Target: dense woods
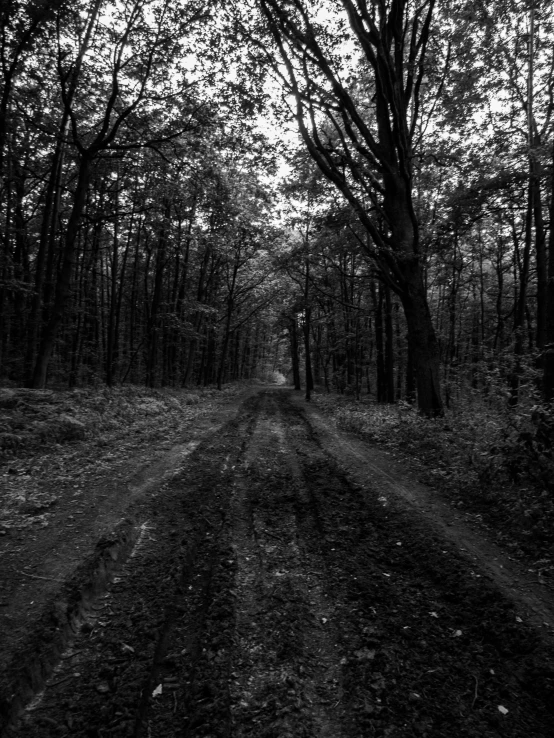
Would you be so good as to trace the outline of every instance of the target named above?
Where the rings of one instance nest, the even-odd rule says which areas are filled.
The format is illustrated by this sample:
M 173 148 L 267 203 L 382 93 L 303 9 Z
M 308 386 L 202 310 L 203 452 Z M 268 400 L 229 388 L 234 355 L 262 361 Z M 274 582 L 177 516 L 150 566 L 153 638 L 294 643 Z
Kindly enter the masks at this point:
M 554 0 L 0 0 L 0 561 L 0 734 L 34 736 L 359 736 L 552 736 L 554 671 Z
M 309 392 L 315 387 L 374 398 L 378 402 L 416 401 L 425 415 L 434 416 L 477 395 L 491 405 L 522 406 L 554 399 L 554 273 L 553 8 L 551 2 L 364 2 L 360 0 L 320 3 L 261 0 L 254 5 L 155 0 L 126 2 L 5 1 L 1 9 L 0 190 L 1 383 L 34 387 L 129 383 L 163 386 L 203 385 L 270 377 L 278 370 Z

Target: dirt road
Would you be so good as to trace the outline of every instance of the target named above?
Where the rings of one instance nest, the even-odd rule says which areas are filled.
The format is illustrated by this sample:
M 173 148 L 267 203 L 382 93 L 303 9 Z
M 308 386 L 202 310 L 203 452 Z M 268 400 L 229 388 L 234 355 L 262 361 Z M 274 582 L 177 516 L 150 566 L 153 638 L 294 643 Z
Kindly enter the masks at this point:
M 45 609 L 12 655 L 3 677 L 12 693 L 2 695 L 3 733 L 7 736 L 154 737 L 317 738 L 513 736 L 519 738 L 554 736 L 553 602 L 550 590 L 541 588 L 502 553 L 474 531 L 383 454 L 332 428 L 327 420 L 288 390 L 266 389 L 247 397 L 233 416 L 192 443 L 168 479 L 160 471 L 126 499 L 125 516 L 72 573 L 52 572 Z

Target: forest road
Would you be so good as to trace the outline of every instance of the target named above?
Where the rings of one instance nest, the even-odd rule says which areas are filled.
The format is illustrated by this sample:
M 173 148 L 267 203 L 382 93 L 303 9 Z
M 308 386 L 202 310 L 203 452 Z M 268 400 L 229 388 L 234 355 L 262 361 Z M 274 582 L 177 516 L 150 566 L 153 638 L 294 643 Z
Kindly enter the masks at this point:
M 129 503 L 125 520 L 95 550 L 95 555 L 61 586 L 26 652 L 20 655 L 21 670 L 12 665 L 13 696 L 2 701 L 3 734 L 11 738 L 56 736 L 160 738 L 241 738 L 494 737 L 530 738 L 554 735 L 554 665 L 551 627 L 554 622 L 551 592 L 536 585 L 478 532 L 469 530 L 456 514 L 379 451 L 334 428 L 331 422 L 289 390 L 265 388 L 247 397 L 232 418 L 202 438 L 171 477 L 149 485 Z M 44 686 L 39 676 L 54 667 Z

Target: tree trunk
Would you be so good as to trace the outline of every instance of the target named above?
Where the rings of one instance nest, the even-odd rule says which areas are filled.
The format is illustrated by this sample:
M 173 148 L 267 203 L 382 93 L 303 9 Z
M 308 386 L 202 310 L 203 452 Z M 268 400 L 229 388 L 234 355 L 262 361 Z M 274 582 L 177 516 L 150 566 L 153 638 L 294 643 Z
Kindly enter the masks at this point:
M 77 184 L 72 209 L 66 230 L 62 266 L 56 285 L 53 309 L 48 323 L 44 329 L 35 365 L 31 386 L 36 389 L 45 388 L 48 366 L 71 291 L 71 282 L 76 258 L 77 236 L 80 219 L 84 208 L 91 171 L 91 160 L 86 156 L 81 156 Z
M 310 335 L 310 328 L 311 308 L 306 306 L 305 311 L 303 329 L 304 336 L 305 356 L 306 389 L 306 393 L 305 397 L 307 401 L 311 401 L 311 393 L 314 388 L 312 368 L 311 358 Z
M 159 329 L 159 312 L 162 301 L 163 282 L 166 263 L 167 231 L 169 227 L 169 221 L 171 210 L 171 203 L 166 198 L 163 203 L 164 207 L 163 220 L 159 234 L 155 268 L 154 285 L 148 327 L 147 377 L 146 382 L 149 387 L 154 387 L 156 383 L 156 378 L 158 359 Z
M 116 367 L 117 346 L 116 325 L 118 302 L 118 280 L 119 258 L 119 193 L 120 181 L 118 176 L 115 187 L 115 211 L 114 232 L 110 270 L 109 308 L 107 332 L 106 369 L 106 383 L 110 388 L 113 384 Z
M 443 408 L 440 390 L 440 373 L 439 348 L 434 329 L 428 304 L 421 271 L 418 264 L 403 263 L 403 276 L 406 287 L 400 296 L 405 314 L 408 330 L 409 353 L 408 372 L 412 371 L 409 364 L 412 363 L 417 391 L 417 399 L 420 412 L 428 417 L 435 417 L 443 415 Z
M 553 173 L 551 179 L 550 224 L 551 224 L 549 237 L 548 252 L 548 277 L 546 295 L 546 314 L 545 337 L 545 346 L 543 356 L 543 389 L 544 399 L 548 402 L 554 401 L 554 226 L 554 148 L 553 151 Z
M 392 314 L 392 304 L 390 288 L 386 285 L 382 285 L 381 288 L 384 292 L 385 301 L 384 302 L 385 309 L 384 316 L 385 338 L 385 401 L 391 404 L 395 402 L 394 383 L 394 340 Z
M 526 307 L 529 275 L 532 234 L 533 210 L 533 202 L 534 192 L 529 182 L 525 233 L 524 252 L 520 260 L 516 233 L 514 228 L 515 256 L 520 263 L 519 286 L 519 291 L 516 301 L 514 313 L 514 361 L 509 380 L 510 390 L 509 405 L 513 407 L 519 403 L 519 393 L 520 377 L 522 369 L 521 361 L 524 351 L 524 337 L 523 333 Z
M 535 243 L 537 278 L 537 310 L 536 343 L 538 349 L 543 349 L 546 342 L 548 272 L 545 229 L 543 220 L 542 203 L 539 174 L 537 173 L 538 163 L 533 159 L 531 174 L 531 186 L 533 190 L 533 200 L 535 231 Z M 551 231 L 553 225 L 551 221 Z
M 55 231 L 55 221 L 57 194 L 59 187 L 65 146 L 64 141 L 67 126 L 68 112 L 64 112 L 58 138 L 54 152 L 52 163 L 45 195 L 45 200 L 38 249 L 35 262 L 35 285 L 30 314 L 30 327 L 27 350 L 27 366 L 31 374 L 36 358 L 37 343 L 40 329 L 47 251 L 51 231 Z M 32 382 L 32 373 L 26 382 L 31 386 Z
M 385 401 L 385 366 L 383 344 L 383 293 L 381 289 L 377 290 L 374 282 L 372 282 L 371 289 L 375 312 L 375 335 L 376 357 L 376 388 L 377 402 L 381 403 Z
M 304 298 L 304 314 L 303 329 L 304 335 L 305 357 L 306 391 L 305 397 L 308 402 L 311 400 L 311 393 L 314 389 L 311 360 L 310 335 L 311 306 L 309 304 L 309 289 L 310 267 L 310 260 L 308 255 L 305 260 L 305 275 Z M 308 237 L 306 234 L 306 243 Z
M 290 336 L 291 346 L 291 355 L 293 376 L 294 388 L 296 390 L 301 390 L 300 369 L 298 351 L 298 346 L 297 323 L 295 318 L 291 317 L 288 328 Z

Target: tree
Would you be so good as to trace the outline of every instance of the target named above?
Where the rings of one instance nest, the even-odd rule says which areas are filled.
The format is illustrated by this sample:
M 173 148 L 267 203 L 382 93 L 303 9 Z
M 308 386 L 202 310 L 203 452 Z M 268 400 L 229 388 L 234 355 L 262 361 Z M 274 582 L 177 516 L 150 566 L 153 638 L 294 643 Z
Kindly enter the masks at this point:
M 270 66 L 294 101 L 294 112 L 304 144 L 324 174 L 341 192 L 355 212 L 367 233 L 362 246 L 377 265 L 383 277 L 400 298 L 407 319 L 409 340 L 417 373 L 418 403 L 422 412 L 430 416 L 442 414 L 439 374 L 439 352 L 424 285 L 424 258 L 419 237 L 419 226 L 413 203 L 413 160 L 420 119 L 420 93 L 426 69 L 426 58 L 434 9 L 434 0 L 419 4 L 401 0 L 385 3 L 346 0 L 325 5 L 326 17 L 322 19 L 322 9 L 302 1 L 259 0 L 258 6 L 274 44 L 270 51 L 266 42 L 243 26 L 244 33 L 256 46 L 259 59 Z
M 179 77 L 175 83 L 167 82 L 166 76 L 171 70 L 171 63 L 183 50 L 181 41 L 205 15 L 203 6 L 193 3 L 173 11 L 168 0 L 163 0 L 154 7 L 147 8 L 141 0 L 117 10 L 110 22 L 114 30 L 107 39 L 100 34 L 98 24 L 102 0 L 96 0 L 89 11 L 84 34 L 75 57 L 71 59 L 72 46 L 65 48 L 66 41 L 58 24 L 58 72 L 64 116 L 70 123 L 71 141 L 77 152 L 77 173 L 72 207 L 65 232 L 61 269 L 56 285 L 53 307 L 49 319 L 44 327 L 30 385 L 36 388 L 44 387 L 49 363 L 70 294 L 77 249 L 77 237 L 94 162 L 103 154 L 111 155 L 142 147 L 159 145 L 164 141 L 173 139 L 199 127 L 198 105 L 194 99 L 182 99 L 178 111 L 186 122 L 174 119 L 167 123 L 168 108 L 173 107 L 177 93 L 183 94 L 187 87 L 186 81 Z M 86 98 L 90 90 L 90 75 L 98 74 L 102 83 L 96 95 L 96 103 L 101 112 L 91 121 Z M 99 52 L 110 61 L 95 71 L 90 57 L 91 50 Z M 163 99 L 165 111 L 161 125 L 154 123 L 154 117 Z M 172 40 L 176 31 L 178 41 Z

